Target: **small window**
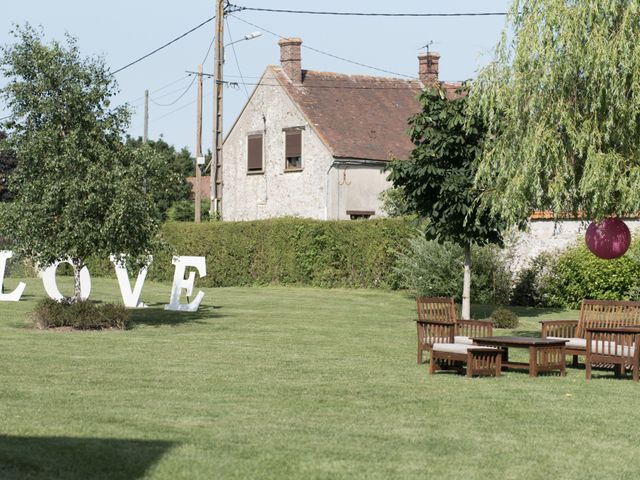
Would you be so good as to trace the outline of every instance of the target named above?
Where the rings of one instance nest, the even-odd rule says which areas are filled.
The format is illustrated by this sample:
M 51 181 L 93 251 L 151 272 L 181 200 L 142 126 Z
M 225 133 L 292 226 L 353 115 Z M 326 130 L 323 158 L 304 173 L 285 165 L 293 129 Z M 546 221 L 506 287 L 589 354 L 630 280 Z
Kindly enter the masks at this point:
M 247 161 L 247 170 L 250 172 L 259 172 L 263 171 L 263 134 L 257 134 L 248 136 Z
M 347 210 L 346 212 L 349 216 L 351 220 L 369 219 L 371 216 L 375 215 L 375 211 L 363 211 L 351 210 Z
M 302 131 L 298 129 L 290 130 L 285 131 L 285 170 L 302 170 Z

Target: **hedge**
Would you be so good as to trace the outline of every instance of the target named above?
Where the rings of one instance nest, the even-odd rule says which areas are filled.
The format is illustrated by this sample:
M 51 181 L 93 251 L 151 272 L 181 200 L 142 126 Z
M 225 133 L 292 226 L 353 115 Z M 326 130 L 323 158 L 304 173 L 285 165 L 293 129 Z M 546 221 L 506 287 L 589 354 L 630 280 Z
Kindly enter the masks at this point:
M 243 222 L 216 222 L 195 224 L 191 222 L 168 222 L 163 227 L 163 235 L 169 246 L 167 252 L 154 252 L 154 261 L 149 273 L 149 279 L 172 282 L 174 269 L 171 260 L 171 255 L 205 256 L 207 263 L 207 276 L 197 282 L 201 286 L 216 287 L 279 284 L 284 285 L 303 285 L 324 287 L 397 288 L 399 283 L 398 275 L 394 271 L 397 254 L 407 248 L 409 239 L 416 235 L 415 227 L 407 219 L 383 219 L 360 221 L 320 221 L 291 218 Z M 103 259 L 90 262 L 91 275 L 113 275 L 113 266 Z

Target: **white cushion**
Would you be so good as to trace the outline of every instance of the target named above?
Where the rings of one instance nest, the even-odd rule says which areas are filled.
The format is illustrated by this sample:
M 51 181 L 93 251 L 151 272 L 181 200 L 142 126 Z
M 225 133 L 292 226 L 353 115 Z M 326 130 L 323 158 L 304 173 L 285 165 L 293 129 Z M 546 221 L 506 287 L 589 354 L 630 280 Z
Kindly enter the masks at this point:
M 474 345 L 473 341 L 470 337 L 466 336 L 454 336 L 454 343 L 457 344 Z
M 609 342 L 603 341 L 597 342 L 592 340 L 592 346 L 591 351 L 595 353 L 615 355 L 628 357 L 632 357 L 634 354 L 634 347 L 628 348 L 630 347 L 617 346 L 613 345 L 609 346 Z M 567 340 L 566 348 L 575 348 L 586 349 L 587 344 L 586 339 L 578 338 L 548 337 L 548 339 L 561 340 Z
M 482 347 L 474 345 L 449 343 L 434 343 L 431 350 L 436 351 L 450 353 L 458 353 L 462 354 L 467 353 L 470 348 L 476 350 L 495 350 L 495 347 Z
M 563 337 L 554 337 L 550 336 L 546 339 L 555 340 L 566 340 L 567 342 L 565 345 L 566 348 L 582 349 L 586 349 L 586 339 L 573 337 L 569 338 Z
M 621 356 L 628 357 L 634 357 L 635 349 L 632 345 L 632 347 L 617 345 L 613 342 L 599 341 L 592 341 L 592 345 L 591 350 L 594 353 L 609 355 Z

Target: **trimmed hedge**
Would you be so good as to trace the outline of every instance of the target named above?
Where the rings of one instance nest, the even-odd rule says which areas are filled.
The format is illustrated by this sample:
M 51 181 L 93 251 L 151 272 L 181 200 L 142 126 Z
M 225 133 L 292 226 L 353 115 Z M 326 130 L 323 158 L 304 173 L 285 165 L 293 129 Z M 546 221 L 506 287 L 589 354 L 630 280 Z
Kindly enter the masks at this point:
M 245 222 L 216 222 L 196 224 L 191 222 L 168 222 L 163 227 L 163 234 L 171 252 L 155 252 L 153 264 L 149 271 L 149 279 L 172 282 L 174 270 L 171 260 L 171 255 L 204 256 L 207 262 L 207 276 L 197 282 L 200 286 L 219 287 L 275 284 L 288 285 L 303 285 L 325 287 L 398 288 L 399 280 L 394 268 L 398 252 L 406 250 L 410 238 L 416 235 L 415 227 L 407 219 L 383 219 L 360 221 L 320 221 L 290 218 Z M 105 259 L 96 259 L 89 264 L 92 275 L 113 275 L 113 266 Z

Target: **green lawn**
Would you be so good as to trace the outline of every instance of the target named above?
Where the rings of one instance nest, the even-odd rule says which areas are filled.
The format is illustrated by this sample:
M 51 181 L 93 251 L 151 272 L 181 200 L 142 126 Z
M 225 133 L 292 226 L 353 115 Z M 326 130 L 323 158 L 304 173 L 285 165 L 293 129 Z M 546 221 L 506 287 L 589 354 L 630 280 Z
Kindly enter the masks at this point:
M 198 314 L 165 313 L 161 306 L 169 300 L 170 286 L 148 282 L 142 296 L 153 308 L 134 312 L 135 328 L 125 332 L 56 333 L 31 329 L 27 319 L 35 301 L 44 295 L 39 279 L 28 279 L 27 297 L 19 303 L 0 303 L 0 479 L 158 478 L 162 479 L 335 478 L 541 479 L 554 478 L 637 478 L 640 467 L 635 455 L 640 441 L 637 425 L 640 386 L 604 372 L 587 384 L 583 370 L 569 369 L 567 377 L 549 376 L 533 379 L 523 372 L 508 372 L 502 378 L 471 378 L 445 373 L 430 377 L 425 366 L 415 365 L 414 301 L 401 293 L 297 288 L 237 288 L 209 289 Z M 520 309 L 522 334 L 537 334 L 541 318 L 577 318 L 577 312 Z M 94 279 L 93 299 L 118 301 L 119 295 L 115 279 Z

